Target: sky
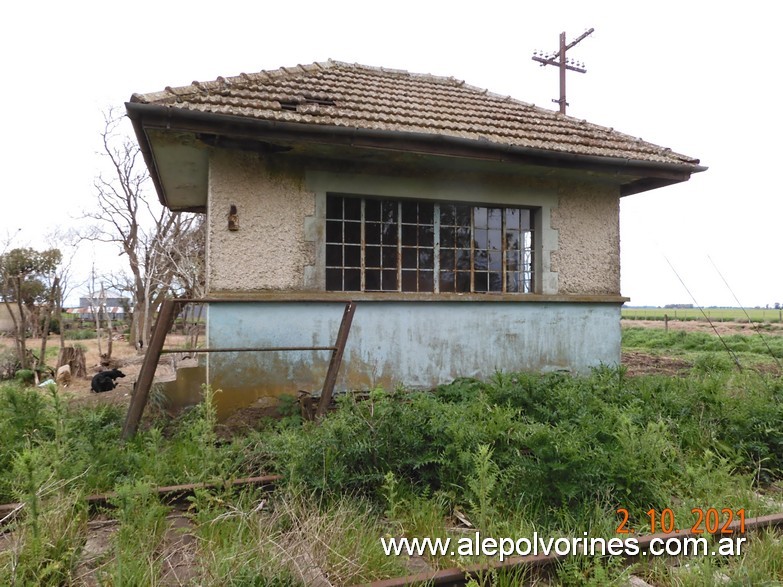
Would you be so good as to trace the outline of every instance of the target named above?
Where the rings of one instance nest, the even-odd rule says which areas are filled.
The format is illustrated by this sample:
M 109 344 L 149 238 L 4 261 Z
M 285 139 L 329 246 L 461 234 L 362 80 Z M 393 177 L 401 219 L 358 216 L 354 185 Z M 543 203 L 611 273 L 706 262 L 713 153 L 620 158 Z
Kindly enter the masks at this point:
M 592 27 L 596 31 L 568 53 L 586 65 L 587 74 L 570 73 L 567 80 L 568 114 L 630 134 L 701 160 L 709 169 L 687 182 L 621 199 L 621 291 L 633 306 L 692 302 L 704 306 L 764 306 L 783 301 L 783 272 L 776 269 L 783 238 L 783 200 L 778 182 L 783 119 L 774 113 L 781 79 L 777 36 L 783 4 L 750 0 L 741 4 L 694 1 L 622 2 L 435 1 L 357 2 L 235 2 L 106 1 L 45 2 L 8 2 L 0 9 L 2 66 L 0 93 L 2 123 L 0 203 L 0 242 L 11 234 L 13 246 L 45 247 L 45 236 L 58 227 L 70 227 L 96 200 L 92 181 L 104 164 L 98 152 L 105 108 L 120 107 L 135 92 L 145 92 L 233 75 L 331 59 L 454 77 L 495 92 L 555 110 L 558 93 L 558 71 L 530 60 L 534 50 L 557 50 L 559 33 L 565 30 L 568 42 Z M 87 244 L 78 250 L 75 267 L 84 274 L 94 258 L 103 267 L 118 263 L 116 251 Z

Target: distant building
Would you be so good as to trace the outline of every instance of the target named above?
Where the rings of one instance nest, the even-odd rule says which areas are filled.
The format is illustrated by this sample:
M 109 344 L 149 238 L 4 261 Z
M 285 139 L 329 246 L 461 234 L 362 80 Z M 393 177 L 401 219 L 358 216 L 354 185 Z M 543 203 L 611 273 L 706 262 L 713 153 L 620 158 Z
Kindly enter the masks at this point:
M 12 317 L 12 312 L 14 317 L 19 317 L 18 308 L 15 302 L 10 305 L 11 311 L 5 303 L 0 302 L 0 333 L 11 333 L 15 331 L 14 321 Z
M 126 317 L 126 311 L 130 306 L 130 299 L 122 297 L 107 297 L 105 301 L 105 311 L 112 320 L 124 320 Z M 79 307 L 67 309 L 66 313 L 74 315 L 84 320 L 95 320 L 93 312 L 98 308 L 93 307 L 100 303 L 96 300 L 92 304 L 90 298 L 82 297 L 80 300 Z

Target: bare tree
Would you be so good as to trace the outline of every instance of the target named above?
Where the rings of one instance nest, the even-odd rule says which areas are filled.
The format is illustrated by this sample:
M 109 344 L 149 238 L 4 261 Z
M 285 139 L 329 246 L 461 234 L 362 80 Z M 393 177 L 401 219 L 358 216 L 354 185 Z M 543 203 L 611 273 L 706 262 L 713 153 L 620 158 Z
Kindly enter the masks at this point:
M 206 224 L 203 216 L 194 216 L 188 225 L 180 227 L 181 231 L 172 235 L 170 240 L 163 247 L 166 257 L 166 261 L 173 276 L 171 288 L 179 297 L 190 298 L 202 298 L 206 292 L 206 274 L 205 269 L 206 249 Z M 203 304 L 187 304 L 183 318 L 183 334 L 188 333 L 189 346 L 193 348 L 197 347 Z
M 46 304 L 42 309 L 41 343 L 39 357 L 36 366 L 37 369 L 45 365 L 45 360 L 52 315 L 58 305 L 57 301 L 59 298 L 59 285 L 60 279 L 55 270 L 52 274 L 52 282 L 49 288 L 49 294 L 46 300 Z
M 76 253 L 76 244 L 78 244 L 78 236 L 73 230 L 63 231 L 56 229 L 47 236 L 47 244 L 52 248 L 58 247 L 62 251 L 63 259 L 57 268 L 56 277 L 56 296 L 54 300 L 54 314 L 58 320 L 59 334 L 59 343 L 61 349 L 65 347 L 65 330 L 63 318 L 63 313 L 66 299 L 76 287 L 80 287 L 82 283 L 74 283 L 72 272 L 73 261 Z
M 101 319 L 105 311 L 106 303 L 106 297 L 104 285 L 101 282 L 100 290 L 97 289 L 95 281 L 95 268 L 93 264 L 90 280 L 87 287 L 87 294 L 88 308 L 95 323 L 98 353 L 101 360 L 104 355 L 102 348 L 102 323 Z M 111 341 L 109 345 L 107 352 L 108 357 L 111 358 Z M 111 332 L 109 337 L 111 340 Z
M 96 204 L 95 209 L 85 212 L 84 217 L 94 222 L 83 238 L 89 240 L 116 244 L 127 258 L 134 309 L 131 327 L 131 340 L 134 344 L 139 340 L 145 347 L 149 340 L 153 316 L 166 296 L 170 294 L 170 288 L 175 276 L 171 264 L 167 262 L 168 248 L 177 237 L 187 233 L 194 222 L 194 215 L 174 212 L 161 206 L 151 192 L 149 177 L 136 142 L 121 132 L 122 117 L 110 110 L 105 115 L 105 125 L 101 133 L 103 153 L 109 164 L 110 173 L 101 173 L 95 178 Z

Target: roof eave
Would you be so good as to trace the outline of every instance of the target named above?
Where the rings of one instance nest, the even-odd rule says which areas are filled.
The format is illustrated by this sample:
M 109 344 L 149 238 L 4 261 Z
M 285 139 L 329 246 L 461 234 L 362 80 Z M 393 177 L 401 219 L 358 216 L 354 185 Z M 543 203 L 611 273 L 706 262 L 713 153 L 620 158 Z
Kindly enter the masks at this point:
M 188 110 L 174 107 L 136 102 L 130 102 L 125 105 L 162 205 L 168 205 L 145 129 L 149 127 L 263 140 L 289 140 L 375 149 L 411 152 L 424 154 L 553 167 L 635 176 L 639 179 L 621 186 L 621 196 L 629 195 L 688 180 L 692 174 L 706 170 L 705 166 L 684 162 L 680 164 L 551 151 L 523 146 L 498 144 L 493 142 L 437 134 L 355 128 L 262 120 L 237 116 Z
M 134 116 L 129 107 L 131 103 L 126 103 L 126 110 L 130 119 L 143 157 L 148 169 L 160 202 L 165 207 L 170 208 L 165 196 L 165 192 L 162 186 L 156 163 L 153 156 L 151 146 L 144 130 L 144 121 L 143 116 Z

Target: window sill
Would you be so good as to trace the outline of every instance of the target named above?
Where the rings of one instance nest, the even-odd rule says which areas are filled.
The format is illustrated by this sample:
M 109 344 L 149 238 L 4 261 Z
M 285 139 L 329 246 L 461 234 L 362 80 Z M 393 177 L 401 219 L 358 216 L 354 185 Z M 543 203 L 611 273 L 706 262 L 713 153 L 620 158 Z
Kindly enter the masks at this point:
M 455 293 L 379 292 L 343 292 L 266 290 L 241 292 L 231 291 L 214 291 L 202 301 L 271 302 L 338 302 L 350 300 L 361 302 L 432 302 L 533 303 L 598 303 L 621 304 L 627 302 L 630 298 L 618 295 L 558 295 L 536 294 L 503 294 L 491 293 L 485 294 L 467 293 L 463 294 Z

